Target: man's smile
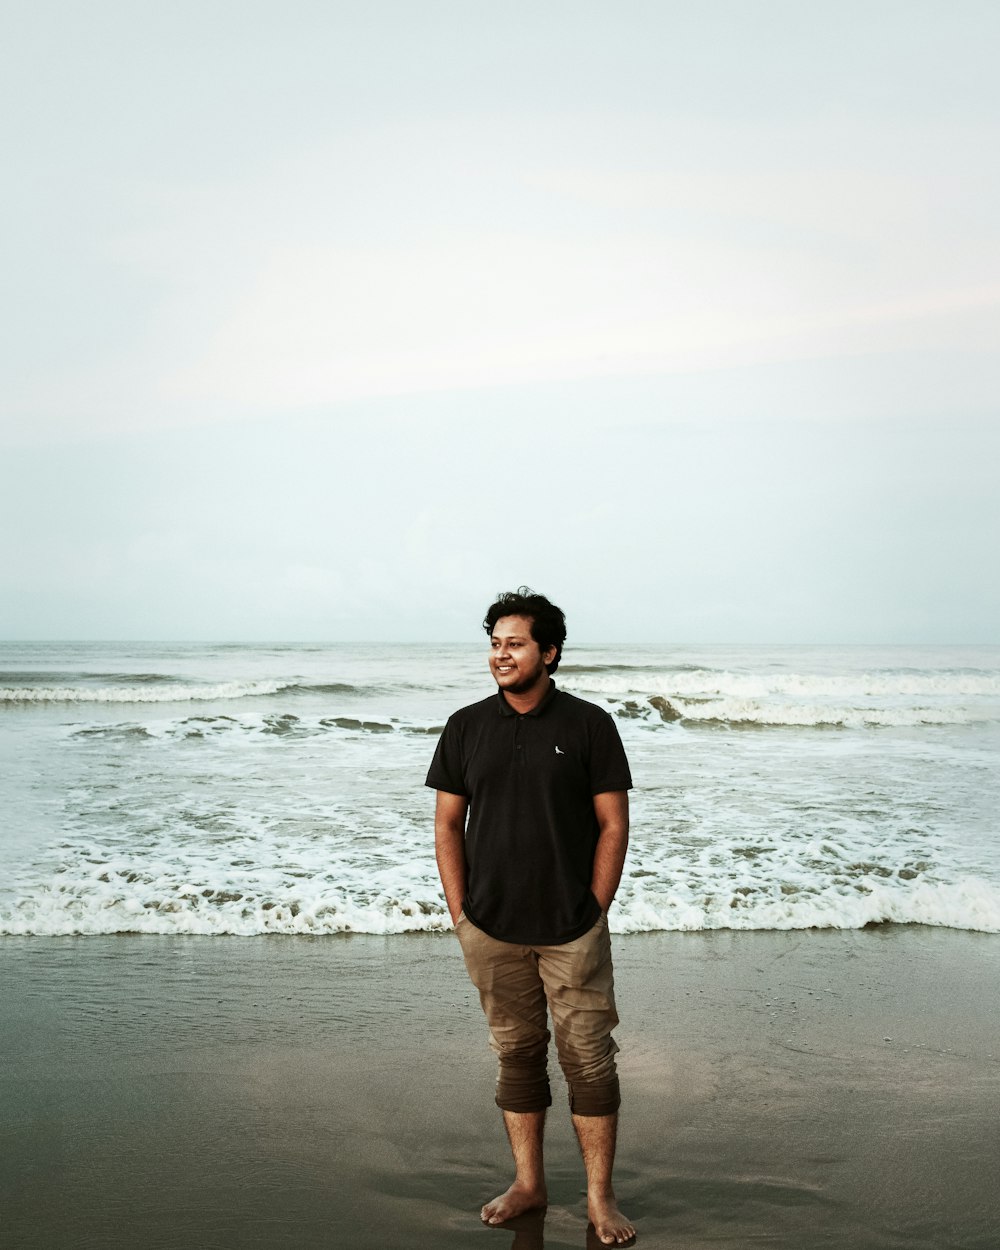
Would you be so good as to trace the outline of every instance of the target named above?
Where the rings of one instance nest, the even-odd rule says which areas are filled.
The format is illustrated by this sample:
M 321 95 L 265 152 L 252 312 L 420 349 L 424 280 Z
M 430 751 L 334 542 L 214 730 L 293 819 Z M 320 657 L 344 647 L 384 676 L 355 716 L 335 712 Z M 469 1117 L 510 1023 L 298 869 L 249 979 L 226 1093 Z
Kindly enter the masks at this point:
M 544 654 L 539 643 L 532 636 L 532 619 L 517 615 L 500 618 L 495 624 L 490 639 L 489 668 L 497 684 L 506 696 L 529 697 L 529 707 L 544 697 L 548 684 L 546 662 L 551 660 L 556 648 L 546 648 Z

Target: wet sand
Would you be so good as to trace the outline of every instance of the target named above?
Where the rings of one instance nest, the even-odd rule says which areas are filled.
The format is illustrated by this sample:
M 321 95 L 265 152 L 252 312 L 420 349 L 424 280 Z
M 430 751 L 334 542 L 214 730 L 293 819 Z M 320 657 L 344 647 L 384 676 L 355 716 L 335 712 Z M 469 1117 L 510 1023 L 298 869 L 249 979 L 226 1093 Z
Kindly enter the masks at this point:
M 476 1218 L 480 1203 L 507 1184 L 508 1156 L 492 1094 L 494 1070 L 481 1016 L 451 935 L 383 938 L 7 938 L 0 940 L 0 1232 L 11 1248 L 308 1247 L 586 1247 L 583 1178 L 558 1077 L 548 1133 L 549 1212 L 512 1229 L 488 1230 Z M 619 1197 L 649 1247 L 850 1247 L 855 1250 L 994 1250 L 998 1243 L 1000 1148 L 1000 942 L 994 937 L 939 929 L 892 927 L 860 932 L 669 933 L 615 939 L 624 1104 L 617 1174 Z

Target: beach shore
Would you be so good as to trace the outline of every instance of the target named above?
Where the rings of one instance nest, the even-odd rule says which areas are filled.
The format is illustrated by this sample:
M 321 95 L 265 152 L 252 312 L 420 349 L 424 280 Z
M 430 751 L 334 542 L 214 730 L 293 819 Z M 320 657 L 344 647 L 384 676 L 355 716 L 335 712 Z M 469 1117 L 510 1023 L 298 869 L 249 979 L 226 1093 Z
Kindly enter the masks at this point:
M 0 1024 L 0 1194 L 4 1242 L 13 1248 L 308 1247 L 587 1247 L 582 1173 L 559 1076 L 546 1144 L 551 1208 L 515 1229 L 485 1229 L 476 1212 L 508 1179 L 508 1154 L 492 1093 L 494 1068 L 482 1018 L 452 935 L 358 936 L 322 938 L 4 938 L 0 944 L 3 990 Z M 1000 944 L 995 937 L 954 930 L 894 926 L 862 931 L 660 933 L 615 938 L 623 1107 L 617 1178 L 620 1203 L 639 1226 L 639 1244 L 685 1250 L 706 1247 L 850 1247 L 854 1250 L 995 1250 L 1000 1220 L 996 1181 L 1000 1165 Z

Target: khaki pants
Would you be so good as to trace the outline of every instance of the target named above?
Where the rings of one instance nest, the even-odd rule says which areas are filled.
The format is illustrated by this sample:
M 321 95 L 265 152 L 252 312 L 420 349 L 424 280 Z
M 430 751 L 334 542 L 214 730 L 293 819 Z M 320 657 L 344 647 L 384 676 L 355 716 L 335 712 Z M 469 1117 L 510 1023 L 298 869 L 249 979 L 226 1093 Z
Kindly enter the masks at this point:
M 609 929 L 605 914 L 586 934 L 564 945 L 526 946 L 494 940 L 461 914 L 455 926 L 469 974 L 478 991 L 490 1030 L 489 1044 L 499 1057 L 496 1104 L 515 1113 L 541 1110 L 552 1104 L 547 1071 L 548 1032 L 546 1006 L 551 1015 L 559 1060 L 568 1085 L 571 1111 L 578 1115 L 607 1115 L 617 1110 L 620 1100 L 614 1055 L 619 1050 L 610 1033 L 618 1022 L 615 1005 Z

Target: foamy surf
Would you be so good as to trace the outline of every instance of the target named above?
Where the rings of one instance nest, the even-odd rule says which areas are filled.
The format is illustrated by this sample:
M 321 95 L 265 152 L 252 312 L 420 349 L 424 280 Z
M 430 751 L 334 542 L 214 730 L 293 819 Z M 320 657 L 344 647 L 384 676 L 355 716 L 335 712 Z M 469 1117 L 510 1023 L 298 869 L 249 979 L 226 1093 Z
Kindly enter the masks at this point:
M 949 671 L 921 671 L 908 668 L 879 672 L 864 670 L 849 673 L 732 671 L 712 668 L 631 666 L 596 665 L 591 669 L 577 665 L 564 681 L 568 690 L 609 704 L 618 717 L 694 727 L 702 726 L 826 728 L 907 727 L 929 725 L 964 725 L 1000 721 L 1000 675 L 995 671 L 975 671 L 963 668 Z
M 779 702 L 764 703 L 750 699 L 733 697 L 723 698 L 703 697 L 696 701 L 675 696 L 652 695 L 641 699 L 627 698 L 610 701 L 612 710 L 619 718 L 644 720 L 649 725 L 680 723 L 689 726 L 740 726 L 814 728 L 836 727 L 857 728 L 876 726 L 899 727 L 927 725 L 958 725 L 990 722 L 997 719 L 998 709 L 992 706 L 876 706 L 870 707 Z
M 131 889 L 121 877 L 107 881 L 108 889 L 96 888 L 93 881 L 50 882 L 0 910 L 0 934 L 44 936 L 143 933 L 229 936 L 375 934 L 398 934 L 445 931 L 452 925 L 440 896 L 431 882 L 417 892 L 384 892 L 360 899 L 334 887 L 300 885 L 293 891 L 266 891 L 205 886 L 198 882 L 154 883 Z M 953 882 L 879 882 L 862 891 L 831 886 L 787 895 L 779 882 L 757 887 L 754 898 L 733 890 L 699 891 L 675 882 L 622 892 L 611 914 L 611 931 L 622 935 L 656 931 L 853 929 L 882 924 L 915 924 L 1000 933 L 1000 888 L 971 878 Z
M 563 680 L 566 684 L 608 694 L 648 692 L 705 697 L 734 697 L 748 699 L 781 696 L 814 700 L 819 697 L 831 697 L 842 701 L 854 697 L 891 699 L 904 698 L 983 696 L 1000 698 L 1000 674 L 977 672 L 909 672 L 834 674 L 808 673 L 740 673 L 710 669 L 667 669 L 601 666 L 590 669 L 574 665 Z
M 433 795 L 422 785 L 437 733 L 450 711 L 492 690 L 481 647 L 26 645 L 0 645 L 0 932 L 8 934 L 188 933 L 242 935 L 436 932 L 449 927 L 433 857 Z M 1000 648 L 706 648 L 577 648 L 556 681 L 613 714 L 633 765 L 632 841 L 611 925 L 621 933 L 679 929 L 855 928 L 871 924 L 920 924 L 1000 932 L 1000 769 Z
M 172 703 L 196 701 L 225 701 L 272 695 L 289 688 L 293 683 L 274 681 L 231 682 L 200 686 L 167 683 L 108 686 L 26 686 L 0 687 L 0 704 L 33 704 L 60 703 L 83 704 Z

